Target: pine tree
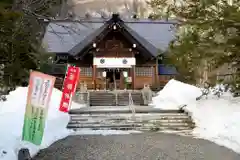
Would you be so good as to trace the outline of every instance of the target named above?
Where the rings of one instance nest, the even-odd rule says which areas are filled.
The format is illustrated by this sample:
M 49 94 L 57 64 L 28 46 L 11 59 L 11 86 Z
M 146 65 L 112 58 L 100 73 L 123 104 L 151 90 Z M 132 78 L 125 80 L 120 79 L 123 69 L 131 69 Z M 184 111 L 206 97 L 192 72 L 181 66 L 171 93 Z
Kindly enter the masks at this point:
M 1 1 L 0 22 L 0 54 L 2 75 L 1 76 L 1 84 L 8 87 L 14 87 L 26 81 L 28 73 L 30 69 L 36 69 L 37 65 L 35 56 L 29 53 L 34 52 L 32 45 L 33 43 L 31 36 L 30 31 L 22 29 L 28 25 L 21 21 L 23 17 L 21 13 L 16 11 L 12 10 L 13 1 L 5 0 L 3 4 Z
M 29 1 L 15 0 L 1 0 L 0 5 L 0 70 L 0 88 L 3 86 L 14 89 L 15 87 L 24 83 L 28 81 L 29 71 L 39 68 L 39 63 L 42 59 L 42 52 L 40 49 L 41 43 L 41 39 L 44 32 L 45 27 L 42 22 L 43 19 L 50 19 L 56 12 L 51 9 L 60 4 L 60 0 L 55 0 L 43 2 L 44 1 L 35 1 L 34 3 L 28 4 Z M 27 5 L 24 3 L 28 3 Z
M 159 17 L 168 16 L 168 18 L 174 17 L 179 23 L 176 27 L 177 33 L 176 40 L 170 45 L 168 50 L 170 59 L 177 65 L 179 71 L 185 78 L 186 81 L 190 80 L 194 81 L 203 75 L 202 71 L 211 67 L 218 67 L 225 63 L 233 63 L 235 66 L 240 64 L 240 1 L 236 0 L 229 1 L 225 0 L 198 0 L 174 1 L 170 4 L 168 0 L 152 0 L 149 4 L 156 9 L 162 9 L 161 12 L 155 12 L 152 16 L 157 18 Z M 162 10 L 166 11 L 163 14 Z

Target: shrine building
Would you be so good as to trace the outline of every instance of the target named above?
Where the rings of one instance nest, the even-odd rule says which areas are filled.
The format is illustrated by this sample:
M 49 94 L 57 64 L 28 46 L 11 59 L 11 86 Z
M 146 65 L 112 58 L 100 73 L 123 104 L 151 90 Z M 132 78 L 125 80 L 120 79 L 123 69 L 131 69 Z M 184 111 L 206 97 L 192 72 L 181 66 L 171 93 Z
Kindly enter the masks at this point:
M 173 67 L 165 66 L 157 57 L 167 49 L 169 43 L 174 39 L 175 35 L 173 28 L 174 22 L 166 21 L 155 21 L 147 19 L 132 19 L 124 20 L 117 14 L 113 14 L 110 19 L 87 18 L 80 21 L 66 20 L 59 20 L 53 21 L 47 26 L 43 41 L 43 45 L 47 52 L 54 55 L 54 63 L 52 67 L 48 68 L 47 73 L 56 76 L 60 81 L 64 78 L 67 64 L 72 64 L 81 68 L 79 83 L 85 83 L 88 89 L 127 89 L 142 89 L 144 84 L 148 84 L 151 86 L 155 86 L 166 83 L 171 78 L 175 76 L 177 70 Z

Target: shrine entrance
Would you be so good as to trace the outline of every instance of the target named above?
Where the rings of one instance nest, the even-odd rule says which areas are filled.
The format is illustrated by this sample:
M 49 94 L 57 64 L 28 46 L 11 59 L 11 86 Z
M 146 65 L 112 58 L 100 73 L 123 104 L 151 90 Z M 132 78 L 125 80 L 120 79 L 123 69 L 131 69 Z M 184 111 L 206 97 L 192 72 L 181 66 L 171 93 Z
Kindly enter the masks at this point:
M 132 76 L 134 75 L 133 68 L 134 67 L 135 67 L 136 60 L 134 57 L 128 58 L 124 57 L 126 58 L 106 57 L 94 57 L 93 61 L 93 65 L 96 66 L 97 73 L 101 72 L 100 73 L 100 74 L 96 74 L 102 76 L 103 81 L 104 79 L 104 89 L 111 90 L 121 90 L 133 88 L 132 81 Z M 94 78 L 92 79 L 96 79 L 96 77 L 92 77 Z M 93 76 L 97 75 L 95 74 L 93 74 Z
M 121 83 L 122 77 L 121 79 L 122 72 L 119 70 L 113 69 L 108 70 L 106 71 L 106 75 L 107 89 L 110 90 L 116 90 L 121 89 Z

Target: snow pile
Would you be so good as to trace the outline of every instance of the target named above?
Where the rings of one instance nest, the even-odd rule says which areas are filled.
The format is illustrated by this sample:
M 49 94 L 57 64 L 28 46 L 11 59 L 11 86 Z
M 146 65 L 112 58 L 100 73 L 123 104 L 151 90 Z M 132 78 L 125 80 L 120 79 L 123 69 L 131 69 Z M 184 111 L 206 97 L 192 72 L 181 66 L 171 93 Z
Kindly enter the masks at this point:
M 155 108 L 166 109 L 179 109 L 180 106 L 190 103 L 196 100 L 196 97 L 200 96 L 202 93 L 200 89 L 194 86 L 177 81 L 173 79 L 169 81 L 162 90 L 158 92 L 156 97 L 153 97 L 153 104 L 151 104 L 155 106 Z
M 61 139 L 67 136 L 72 132 L 66 129 L 67 123 L 69 122 L 69 118 L 68 114 L 61 112 L 58 110 L 62 93 L 62 92 L 56 89 L 53 90 L 51 99 L 49 105 L 48 115 L 47 117 L 45 130 L 41 146 L 36 146 L 30 143 L 21 141 L 22 130 L 24 118 L 28 88 L 26 87 L 18 87 L 15 91 L 11 92 L 7 97 L 7 101 L 3 102 L 0 102 L 0 125 L 1 129 L 0 136 L 0 159 L 8 160 L 12 160 L 17 159 L 17 153 L 20 148 L 25 147 L 29 149 L 31 154 L 32 155 L 36 154 L 39 150 L 47 147 L 57 140 Z M 75 108 L 80 107 L 79 105 L 73 102 L 72 105 Z
M 196 101 L 196 98 L 201 95 L 201 89 L 175 80 L 171 80 L 164 88 L 163 90 L 158 93 L 156 97 L 154 97 L 153 102 L 156 108 L 167 109 L 179 109 L 182 105 L 186 105 L 183 109 L 188 112 L 191 116 L 197 127 L 193 130 L 193 134 L 197 137 L 207 139 L 216 143 L 227 147 L 232 149 L 240 154 L 240 98 L 233 98 L 230 93 L 227 92 L 222 94 L 219 99 L 218 96 L 210 95 L 214 93 L 211 91 L 207 99 L 203 98 L 202 100 Z
M 219 99 L 206 99 L 190 104 L 186 106 L 185 110 L 191 113 L 192 118 L 196 124 L 196 128 L 193 130 L 193 134 L 197 137 L 207 139 L 216 143 L 227 147 L 232 149 L 240 154 L 240 118 L 240 98 L 234 98 L 226 96 Z

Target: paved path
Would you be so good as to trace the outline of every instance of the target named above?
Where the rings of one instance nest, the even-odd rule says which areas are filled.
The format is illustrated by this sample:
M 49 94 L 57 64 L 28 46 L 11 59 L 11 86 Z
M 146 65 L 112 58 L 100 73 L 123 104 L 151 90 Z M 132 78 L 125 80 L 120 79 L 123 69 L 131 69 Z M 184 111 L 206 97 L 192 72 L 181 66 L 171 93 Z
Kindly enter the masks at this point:
M 33 160 L 240 160 L 240 156 L 234 152 L 230 150 L 205 140 L 193 139 L 190 137 L 185 137 L 171 134 L 157 133 L 145 133 L 143 134 L 117 135 L 108 136 L 94 135 L 74 136 L 70 136 L 65 139 L 59 141 L 54 144 L 47 149 L 40 152 Z

